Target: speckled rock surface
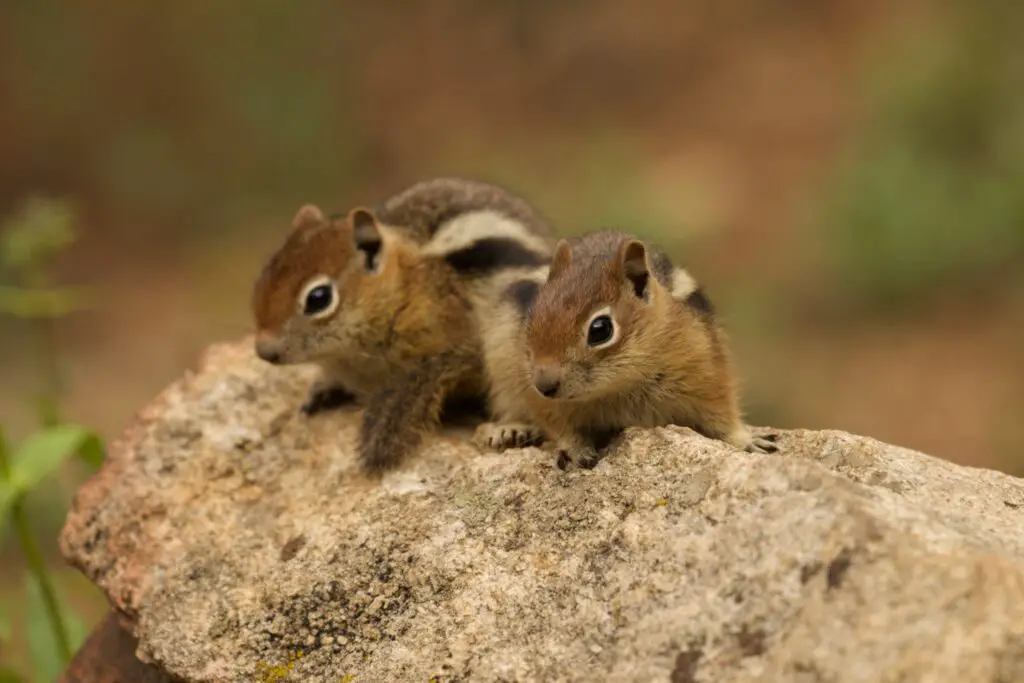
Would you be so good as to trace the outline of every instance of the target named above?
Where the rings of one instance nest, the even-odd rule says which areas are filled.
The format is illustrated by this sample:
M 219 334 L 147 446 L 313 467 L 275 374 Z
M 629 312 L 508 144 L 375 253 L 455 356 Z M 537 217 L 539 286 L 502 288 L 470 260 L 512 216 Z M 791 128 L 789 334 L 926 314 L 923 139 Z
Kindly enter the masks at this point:
M 297 411 L 310 377 L 308 370 L 272 368 L 254 359 L 248 341 L 211 348 L 198 371 L 175 383 L 150 404 L 113 450 L 110 462 L 80 490 L 60 540 L 66 557 L 105 590 L 139 639 L 139 657 L 186 681 L 574 681 L 881 683 L 890 681 L 1008 683 L 1024 680 L 1024 483 L 993 471 L 965 468 L 872 440 L 835 431 L 782 431 L 782 455 L 747 455 L 683 429 L 631 430 L 594 471 L 558 471 L 550 454 L 534 449 L 484 456 L 455 434 L 441 435 L 403 469 L 374 482 L 359 473 L 354 452 L 358 409 L 305 419 Z

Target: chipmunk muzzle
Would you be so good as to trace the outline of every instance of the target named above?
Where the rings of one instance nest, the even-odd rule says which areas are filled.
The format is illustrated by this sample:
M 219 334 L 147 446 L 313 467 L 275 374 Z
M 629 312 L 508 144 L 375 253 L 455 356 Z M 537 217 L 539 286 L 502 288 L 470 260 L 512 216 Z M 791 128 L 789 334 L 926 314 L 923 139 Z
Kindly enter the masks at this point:
M 280 342 L 273 336 L 261 333 L 256 337 L 255 349 L 256 355 L 266 362 L 279 365 L 282 361 L 282 352 Z
M 538 392 L 546 397 L 553 398 L 558 394 L 561 386 L 561 371 L 558 366 L 550 365 L 536 367 L 534 371 L 534 385 Z

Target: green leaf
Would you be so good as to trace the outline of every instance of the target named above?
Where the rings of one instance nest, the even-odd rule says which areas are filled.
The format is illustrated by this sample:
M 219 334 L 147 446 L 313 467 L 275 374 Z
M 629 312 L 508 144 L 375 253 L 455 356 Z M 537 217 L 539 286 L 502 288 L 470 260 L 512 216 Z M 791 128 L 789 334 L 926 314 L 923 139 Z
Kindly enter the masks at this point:
M 62 671 L 64 667 L 52 626 L 46 611 L 42 594 L 34 575 L 29 574 L 27 579 L 28 609 L 26 631 L 29 653 L 37 683 L 45 683 L 55 681 Z
M 84 643 L 88 635 L 88 629 L 86 625 L 70 608 L 65 605 L 63 609 L 65 617 L 65 624 L 68 630 L 69 642 L 72 653 L 77 653 Z
M 24 683 L 24 679 L 17 673 L 11 669 L 6 667 L 0 667 L 0 683 Z
M 15 500 L 16 496 L 14 488 L 8 483 L 4 481 L 0 481 L 0 539 L 2 539 L 3 529 L 4 523 L 10 508 Z
M 8 450 L 8 445 L 3 428 L 0 425 L 0 463 L 4 463 L 0 466 L 0 547 L 2 547 L 3 538 L 7 527 L 7 516 L 17 497 L 15 490 L 8 482 L 8 474 L 7 465 L 9 461 L 10 454 Z
M 88 441 L 97 437 L 82 427 L 72 424 L 62 424 L 36 432 L 19 444 L 14 454 L 9 481 L 15 495 L 20 495 L 32 490 L 42 479 L 56 471 L 66 457 L 79 452 Z M 95 445 L 91 445 L 86 450 L 90 457 L 95 455 Z
M 19 213 L 6 223 L 4 232 L 0 237 L 0 263 L 15 268 L 26 268 L 36 264 L 73 243 L 77 239 L 72 226 L 74 217 L 69 205 L 59 200 L 33 198 L 26 202 Z
M 28 610 L 26 636 L 28 641 L 30 657 L 35 671 L 35 680 L 39 683 L 51 683 L 58 678 L 69 662 L 63 661 L 53 627 L 46 609 L 42 592 L 34 575 L 29 574 L 27 578 Z M 85 626 L 77 616 L 58 597 L 58 606 L 62 614 L 72 647 L 77 648 L 84 640 L 86 632 Z
M 25 289 L 0 285 L 0 312 L 22 318 L 38 319 L 43 318 L 60 318 L 72 313 L 90 309 L 92 297 L 82 288 Z
M 105 458 L 105 447 L 101 438 L 97 435 L 90 432 L 77 450 L 77 456 L 91 468 L 95 471 L 101 467 Z

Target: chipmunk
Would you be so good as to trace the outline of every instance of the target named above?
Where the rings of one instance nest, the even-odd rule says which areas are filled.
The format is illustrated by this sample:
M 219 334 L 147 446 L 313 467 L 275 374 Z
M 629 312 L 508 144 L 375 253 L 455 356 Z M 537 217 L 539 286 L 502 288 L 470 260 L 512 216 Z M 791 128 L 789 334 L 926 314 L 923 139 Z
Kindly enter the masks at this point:
M 371 472 L 392 466 L 418 445 L 424 432 L 435 426 L 447 398 L 486 396 L 479 336 L 472 306 L 496 274 L 546 264 L 551 254 L 547 221 L 524 200 L 493 184 L 456 178 L 437 178 L 412 185 L 373 208 L 356 207 L 346 215 L 327 216 L 315 205 L 305 205 L 296 212 L 288 238 L 266 264 L 253 287 L 251 306 L 257 329 L 255 351 L 260 358 L 274 364 L 316 363 L 324 370 L 301 410 L 310 416 L 356 400 L 364 404 L 360 441 L 360 459 Z
M 545 434 L 555 441 L 560 469 L 571 461 L 587 469 L 597 464 L 599 450 L 617 433 L 628 426 L 651 427 L 672 424 L 690 427 L 704 435 L 752 452 L 776 452 L 775 434 L 754 438 L 741 420 L 736 377 L 725 333 L 716 321 L 714 309 L 703 288 L 684 269 L 675 267 L 666 254 L 629 234 L 604 229 L 570 242 L 559 239 L 549 267 L 537 267 L 528 276 L 508 280 L 499 324 L 485 340 L 486 367 L 491 379 L 491 402 L 498 421 L 480 425 L 474 440 L 497 449 L 539 442 Z

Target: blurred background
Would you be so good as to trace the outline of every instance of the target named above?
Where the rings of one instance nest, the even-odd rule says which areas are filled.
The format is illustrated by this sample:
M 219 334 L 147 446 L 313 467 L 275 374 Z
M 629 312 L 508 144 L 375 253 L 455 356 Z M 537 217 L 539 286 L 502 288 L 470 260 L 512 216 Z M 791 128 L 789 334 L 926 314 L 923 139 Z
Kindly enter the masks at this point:
M 60 321 L 57 338 L 69 379 L 60 407 L 67 416 L 114 438 L 143 404 L 193 362 L 205 345 L 249 333 L 248 291 L 264 259 L 282 241 L 296 207 L 308 201 L 336 211 L 376 200 L 428 175 L 463 174 L 496 181 L 531 199 L 566 234 L 599 227 L 624 227 L 663 244 L 707 284 L 729 326 L 746 384 L 746 408 L 753 424 L 849 430 L 962 463 L 1024 474 L 1024 45 L 1024 4 L 1016 0 L 728 0 L 400 1 L 149 3 L 0 2 L 0 221 L 15 216 L 33 195 L 61 199 L 73 208 L 79 240 L 62 255 L 54 271 L 61 282 L 89 285 L 96 293 L 93 309 Z M 59 560 L 55 541 L 72 493 L 88 471 L 72 462 L 25 502 L 61 587 L 87 626 L 104 612 L 100 596 Z M 0 318 L 0 415 L 13 440 L 33 429 L 34 344 L 23 320 Z M 20 553 L 6 534 L 0 606 L 16 614 L 23 599 Z M 16 628 L 0 649 L 0 661 L 22 667 L 24 642 Z

